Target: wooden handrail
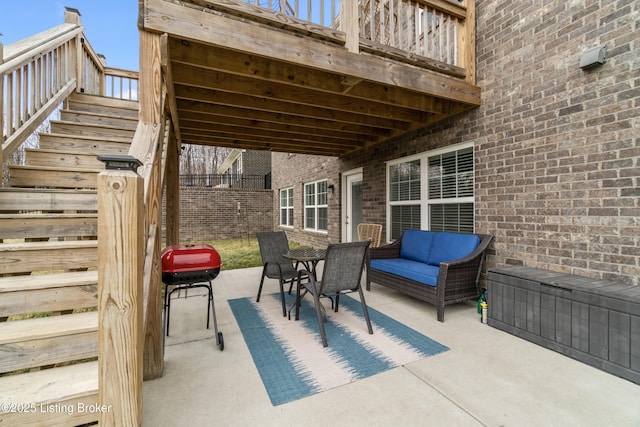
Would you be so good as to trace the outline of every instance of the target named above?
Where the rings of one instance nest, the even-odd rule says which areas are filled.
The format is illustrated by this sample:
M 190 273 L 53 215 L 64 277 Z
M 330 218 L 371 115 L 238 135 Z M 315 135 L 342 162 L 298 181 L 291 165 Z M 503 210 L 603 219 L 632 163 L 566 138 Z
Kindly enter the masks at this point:
M 0 45 L 0 130 L 0 164 L 12 154 L 51 114 L 64 99 L 75 90 L 87 93 L 124 99 L 137 99 L 138 72 L 107 67 L 85 38 L 83 32 L 85 27 L 81 23 L 77 11 L 68 10 L 65 14 L 65 23 L 6 46 Z M 111 86 L 107 87 L 106 80 L 111 81 Z M 119 81 L 119 90 L 114 84 Z

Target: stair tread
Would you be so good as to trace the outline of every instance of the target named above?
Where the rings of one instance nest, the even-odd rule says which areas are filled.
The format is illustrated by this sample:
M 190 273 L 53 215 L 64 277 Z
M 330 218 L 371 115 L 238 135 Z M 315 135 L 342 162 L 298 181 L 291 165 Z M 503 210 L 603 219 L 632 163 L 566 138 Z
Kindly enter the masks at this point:
M 75 102 L 89 104 L 110 104 L 106 106 L 117 108 L 133 110 L 137 111 L 139 108 L 139 101 L 111 97 L 84 93 L 73 93 L 68 98 L 71 102 Z
M 22 192 L 31 193 L 43 193 L 47 194 L 54 193 L 75 194 L 92 195 L 90 194 L 97 195 L 97 189 L 75 189 L 53 188 L 16 188 L 6 187 L 4 188 L 0 188 L 0 193 L 18 193 Z
M 110 118 L 120 119 L 134 122 L 138 123 L 138 118 L 136 117 L 121 116 L 116 114 L 109 114 L 86 111 L 71 109 L 62 109 L 59 113 L 67 113 L 92 116 Z
M 93 361 L 57 368 L 37 371 L 23 374 L 0 377 L 0 402 L 20 404 L 31 403 L 56 403 L 62 401 L 66 398 L 82 397 L 97 393 L 98 389 L 98 366 L 97 361 Z
M 98 283 L 98 273 L 95 269 L 90 271 L 72 272 L 32 275 L 14 276 L 0 277 L 0 295 L 4 292 L 13 292 L 27 290 L 34 290 L 65 287 L 90 285 Z
M 14 321 L 0 322 L 0 345 L 25 341 L 91 332 L 98 331 L 98 311 L 87 312 L 53 316 Z
M 74 151 L 70 150 L 58 149 L 36 148 L 25 148 L 25 152 L 42 152 L 56 154 L 67 154 L 83 156 L 87 156 L 98 157 L 94 154 L 88 153 L 81 153 Z
M 14 214 L 0 214 L 0 219 L 32 219 L 43 218 L 47 219 L 68 218 L 82 219 L 85 218 L 97 218 L 97 213 L 40 213 L 36 214 L 32 213 L 18 213 Z
M 68 249 L 97 248 L 98 243 L 97 240 L 76 240 L 72 241 L 54 241 L 32 242 L 26 242 L 8 243 L 0 244 L 0 253 L 5 252 L 26 251 L 33 250 L 35 251 L 39 250 Z
M 63 138 L 81 140 L 103 142 L 116 142 L 126 144 L 131 144 L 131 138 L 117 137 L 104 137 L 81 135 L 67 134 L 63 133 L 49 132 L 44 133 L 39 133 L 40 138 L 48 136 L 52 136 L 58 138 Z
M 121 130 L 133 132 L 136 130 L 134 129 L 128 129 L 113 125 L 109 125 L 92 123 L 83 123 L 71 121 L 61 120 L 52 120 L 49 122 L 53 125 L 54 124 L 62 124 L 78 126 L 87 127 L 103 128 L 110 129 Z

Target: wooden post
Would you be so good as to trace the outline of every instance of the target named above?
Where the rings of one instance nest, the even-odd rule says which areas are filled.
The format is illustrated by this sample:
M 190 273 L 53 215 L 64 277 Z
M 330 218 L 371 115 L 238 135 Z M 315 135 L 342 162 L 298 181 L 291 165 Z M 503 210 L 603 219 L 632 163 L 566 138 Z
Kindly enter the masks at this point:
M 169 145 L 167 153 L 166 184 L 166 202 L 165 206 L 166 212 L 166 241 L 167 245 L 179 244 L 180 240 L 179 231 L 179 155 L 176 136 L 172 131 L 169 141 Z
M 341 5 L 341 26 L 345 34 L 345 47 L 350 52 L 359 53 L 359 38 L 360 30 L 359 25 L 358 6 L 359 0 L 346 0 Z
M 143 203 L 144 181 L 136 172 L 132 170 L 105 170 L 98 175 L 98 250 L 99 254 L 98 287 L 99 327 L 98 331 L 99 403 L 106 410 L 99 413 L 99 425 L 109 425 L 134 426 L 142 424 L 143 338 L 143 278 L 144 238 Z
M 145 159 L 146 166 L 152 165 L 153 169 L 149 178 L 146 211 L 148 224 L 157 226 L 156 240 L 152 247 L 154 254 L 150 273 L 145 329 L 144 354 L 144 379 L 153 379 L 162 376 L 164 365 L 161 284 L 160 245 L 160 216 L 161 202 L 160 155 L 157 151 L 152 155 L 150 150 L 158 150 L 157 144 L 147 147 L 146 155 L 151 156 L 158 156 L 151 163 Z M 140 123 L 146 128 L 158 130 L 158 135 L 151 140 L 162 143 L 164 137 L 164 130 L 165 124 L 163 119 L 161 56 L 161 35 L 140 30 L 139 117 Z M 136 147 L 132 144 L 131 150 L 135 151 L 142 147 Z
M 4 75 L 0 75 L 0 172 L 3 172 L 3 148 L 2 148 L 4 140 Z M 3 49 L 3 45 L 0 41 L 0 65 L 4 63 Z
M 77 80 L 76 83 L 76 91 L 81 92 L 85 86 L 85 78 L 82 65 L 84 62 L 84 54 L 81 40 L 84 34 L 80 33 L 71 43 L 75 57 L 69 65 L 70 69 L 74 70 L 75 76 Z M 69 24 L 73 24 L 79 26 L 83 26 L 80 17 L 80 12 L 76 9 L 69 7 L 65 7 L 64 21 Z
M 458 29 L 459 65 L 466 70 L 466 81 L 471 84 L 476 84 L 476 58 L 475 53 L 476 49 L 475 36 L 475 22 L 476 18 L 475 7 L 475 0 L 466 0 L 466 17 L 460 24 Z

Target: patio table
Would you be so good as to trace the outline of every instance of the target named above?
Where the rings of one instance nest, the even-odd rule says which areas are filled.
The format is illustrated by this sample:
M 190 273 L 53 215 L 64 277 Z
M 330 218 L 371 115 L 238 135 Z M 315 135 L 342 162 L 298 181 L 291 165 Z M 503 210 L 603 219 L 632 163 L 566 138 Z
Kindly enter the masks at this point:
M 283 257 L 290 260 L 302 263 L 307 271 L 314 276 L 317 280 L 316 269 L 317 264 L 326 257 L 326 249 L 319 249 L 309 248 L 307 249 L 293 249 L 283 254 Z M 295 303 L 288 308 L 288 318 L 291 319 L 291 311 L 295 305 Z M 333 300 L 331 297 L 327 296 L 331 300 L 332 308 L 333 306 Z M 322 309 L 324 313 L 324 307 L 321 305 Z

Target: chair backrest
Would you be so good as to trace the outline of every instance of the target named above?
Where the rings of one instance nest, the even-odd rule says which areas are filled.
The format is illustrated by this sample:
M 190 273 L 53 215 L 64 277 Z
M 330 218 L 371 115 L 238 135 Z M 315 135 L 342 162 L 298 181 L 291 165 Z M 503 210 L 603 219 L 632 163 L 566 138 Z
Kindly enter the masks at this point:
M 359 241 L 370 240 L 371 242 L 370 247 L 379 247 L 381 244 L 381 239 L 382 225 L 380 224 L 360 223 L 357 228 Z
M 330 294 L 338 291 L 345 290 L 357 289 L 360 285 L 365 259 L 365 255 L 370 244 L 368 240 L 367 241 L 333 244 L 328 246 L 325 259 L 321 282 L 320 293 Z
M 277 265 L 279 265 L 282 272 L 292 271 L 294 268 L 291 260 L 288 260 L 281 255 L 289 251 L 288 239 L 284 231 L 275 231 L 273 232 L 262 232 L 256 233 L 260 249 L 263 265 L 268 264 L 266 273 L 268 277 L 277 277 L 279 273 Z

